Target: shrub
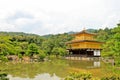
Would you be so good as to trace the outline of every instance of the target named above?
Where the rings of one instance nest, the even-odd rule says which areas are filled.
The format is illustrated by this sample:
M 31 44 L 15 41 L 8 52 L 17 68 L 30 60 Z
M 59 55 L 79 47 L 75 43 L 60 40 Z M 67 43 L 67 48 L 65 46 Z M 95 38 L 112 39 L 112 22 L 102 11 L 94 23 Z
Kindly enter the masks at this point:
M 1 75 L 0 73 L 0 80 L 10 80 L 7 78 L 7 74 L 6 73 L 2 73 Z
M 119 76 L 111 75 L 113 76 L 105 77 L 101 78 L 101 80 L 120 80 L 120 77 Z
M 65 80 L 90 80 L 92 77 L 90 73 L 83 73 L 77 72 L 73 72 L 69 74 L 70 75 L 66 77 Z
M 46 56 L 46 55 L 43 50 L 38 51 L 40 52 L 39 55 L 39 60 L 41 61 L 42 60 L 43 61 Z

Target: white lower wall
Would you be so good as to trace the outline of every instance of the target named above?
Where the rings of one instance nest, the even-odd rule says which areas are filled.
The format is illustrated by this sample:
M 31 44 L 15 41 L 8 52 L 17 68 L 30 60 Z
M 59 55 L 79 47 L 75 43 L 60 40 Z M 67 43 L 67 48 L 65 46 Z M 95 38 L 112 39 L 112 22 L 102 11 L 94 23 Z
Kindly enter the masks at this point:
M 101 54 L 100 55 L 100 50 L 94 50 L 94 56 L 100 56 Z

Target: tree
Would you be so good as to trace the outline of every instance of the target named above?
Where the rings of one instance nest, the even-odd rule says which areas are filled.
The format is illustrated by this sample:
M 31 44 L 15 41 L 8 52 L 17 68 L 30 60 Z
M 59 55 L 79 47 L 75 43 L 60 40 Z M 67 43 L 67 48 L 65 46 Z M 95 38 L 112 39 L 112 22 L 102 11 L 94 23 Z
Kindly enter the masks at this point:
M 0 44 L 0 54 L 6 56 L 8 53 L 9 55 L 9 47 L 8 47 L 4 44 Z
M 97 34 L 97 38 L 96 36 L 97 40 L 104 42 L 107 41 L 108 37 L 108 33 L 104 30 L 100 29 Z
M 45 52 L 43 51 L 45 50 L 39 50 L 39 56 L 40 60 L 44 60 L 44 59 L 46 56 Z
M 52 51 L 53 54 L 56 55 L 57 58 L 59 56 L 57 55 L 64 56 L 66 55 L 66 50 L 64 48 L 58 47 L 54 47 Z
M 112 33 L 112 37 L 107 40 L 105 45 L 103 47 L 103 51 L 101 51 L 105 54 L 103 55 L 110 56 L 116 59 L 115 62 L 119 64 L 120 64 L 120 57 L 119 59 L 120 53 L 120 27 L 118 24 L 118 26 L 114 28 L 111 30 L 113 34 Z
M 60 55 L 63 56 L 67 55 L 67 53 L 65 48 L 61 48 L 60 46 L 59 51 Z
M 53 41 L 50 39 L 46 40 L 42 43 L 42 49 L 46 51 L 44 52 L 49 55 L 52 53 L 52 49 L 54 48 L 54 41 Z
M 110 45 L 109 46 L 111 50 L 115 56 L 120 56 L 120 26 L 115 27 L 112 31 L 114 33 L 112 38 L 110 39 L 111 43 L 112 44 L 108 44 L 106 45 Z
M 32 56 L 34 55 L 32 54 L 38 54 L 39 53 L 38 46 L 34 43 L 30 43 L 32 44 L 28 45 L 28 48 L 27 55 Z
M 59 48 L 55 47 L 54 47 L 52 51 L 53 54 L 56 55 L 57 58 L 60 53 L 59 52 Z

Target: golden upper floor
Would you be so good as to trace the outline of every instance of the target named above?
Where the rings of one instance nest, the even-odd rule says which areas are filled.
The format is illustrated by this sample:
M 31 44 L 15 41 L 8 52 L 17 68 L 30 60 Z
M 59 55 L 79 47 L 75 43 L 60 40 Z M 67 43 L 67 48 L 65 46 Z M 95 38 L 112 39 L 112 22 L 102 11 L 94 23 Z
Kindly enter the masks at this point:
M 73 40 L 66 43 L 67 44 L 67 48 L 70 49 L 101 49 L 101 45 L 104 43 L 102 42 L 97 41 L 93 38 L 97 35 L 95 34 L 86 32 L 84 29 L 83 31 L 72 35 L 75 37 Z
M 72 35 L 76 38 L 74 38 L 75 41 L 80 40 L 95 40 L 94 37 L 96 34 L 89 33 L 84 30 L 83 31 Z

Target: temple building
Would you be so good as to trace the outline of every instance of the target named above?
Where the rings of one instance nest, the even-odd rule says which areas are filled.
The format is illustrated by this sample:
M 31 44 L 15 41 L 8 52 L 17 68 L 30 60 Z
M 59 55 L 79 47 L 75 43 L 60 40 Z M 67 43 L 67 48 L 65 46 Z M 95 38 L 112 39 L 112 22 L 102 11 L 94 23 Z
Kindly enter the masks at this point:
M 96 41 L 95 38 L 96 34 L 94 33 L 90 33 L 85 30 L 82 31 L 71 35 L 75 37 L 74 38 L 73 40 L 66 43 L 67 45 L 67 49 L 69 53 L 69 55 L 76 57 L 100 57 L 101 55 L 101 49 L 102 51 L 101 44 L 102 46 L 103 42 Z

